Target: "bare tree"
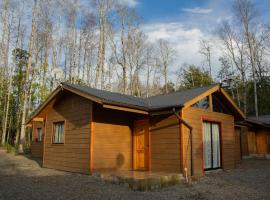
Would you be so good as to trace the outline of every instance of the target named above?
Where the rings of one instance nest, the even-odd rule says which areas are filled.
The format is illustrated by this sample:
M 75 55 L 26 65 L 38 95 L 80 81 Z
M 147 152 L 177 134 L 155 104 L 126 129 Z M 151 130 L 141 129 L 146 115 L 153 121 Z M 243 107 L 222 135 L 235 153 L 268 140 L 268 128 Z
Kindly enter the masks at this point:
M 172 63 L 174 55 L 174 50 L 168 41 L 161 39 L 158 42 L 158 52 L 157 63 L 161 70 L 161 72 L 163 76 L 164 80 L 165 92 L 168 93 L 168 76 L 169 68 Z
M 257 26 L 256 24 L 256 20 L 258 16 L 257 10 L 255 8 L 254 4 L 249 0 L 236 0 L 234 4 L 234 10 L 236 17 L 237 18 L 242 29 L 246 44 L 247 44 L 247 50 L 249 57 L 249 61 L 251 66 L 252 72 L 253 81 L 254 97 L 254 104 L 255 114 L 257 118 L 259 114 L 258 111 L 258 104 L 257 87 L 256 66 L 256 59 L 255 52 L 256 54 L 256 49 L 255 45 L 257 40 L 255 31 L 256 31 Z
M 223 22 L 221 26 L 218 31 L 220 39 L 222 40 L 224 47 L 224 51 L 225 57 L 231 61 L 234 65 L 238 71 L 240 75 L 242 84 L 243 84 L 243 105 L 244 113 L 247 114 L 247 75 L 248 66 L 246 60 L 247 58 L 245 52 L 245 45 L 244 38 L 234 30 L 228 22 Z
M 201 40 L 200 41 L 200 46 L 199 53 L 203 55 L 204 56 L 207 63 L 210 77 L 212 77 L 212 67 L 211 63 L 212 59 L 211 60 L 212 52 L 212 48 L 213 48 L 210 42 L 210 41 L 203 39 Z
M 25 141 L 25 130 L 26 124 L 25 124 L 27 112 L 28 98 L 30 85 L 29 84 L 29 80 L 30 72 L 32 65 L 32 58 L 34 42 L 35 28 L 35 23 L 37 4 L 37 0 L 34 0 L 34 3 L 32 11 L 32 25 L 29 48 L 29 55 L 26 72 L 26 81 L 23 99 L 22 118 L 21 123 L 20 142 L 19 149 L 22 153 L 23 147 L 23 145 Z

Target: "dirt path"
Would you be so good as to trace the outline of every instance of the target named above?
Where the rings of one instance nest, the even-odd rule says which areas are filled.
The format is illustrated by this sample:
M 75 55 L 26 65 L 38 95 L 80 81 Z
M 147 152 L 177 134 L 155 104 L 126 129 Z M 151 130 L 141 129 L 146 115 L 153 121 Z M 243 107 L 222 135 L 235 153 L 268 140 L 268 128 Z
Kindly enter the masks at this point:
M 134 192 L 124 186 L 114 185 L 109 183 L 105 183 L 90 176 L 73 173 L 62 172 L 60 171 L 42 168 L 36 161 L 22 156 L 15 156 L 11 154 L 6 154 L 4 150 L 0 150 L 0 199 L 29 199 L 33 200 L 46 199 L 124 199 L 132 200 L 147 199 L 152 199 L 156 200 L 161 199 L 227 199 L 231 200 L 236 199 L 270 199 L 270 161 L 261 160 L 253 161 L 244 161 L 239 169 L 233 170 L 229 172 L 223 172 L 213 173 L 200 180 L 191 187 L 181 186 L 178 185 L 173 187 L 163 189 L 159 191 L 149 192 Z

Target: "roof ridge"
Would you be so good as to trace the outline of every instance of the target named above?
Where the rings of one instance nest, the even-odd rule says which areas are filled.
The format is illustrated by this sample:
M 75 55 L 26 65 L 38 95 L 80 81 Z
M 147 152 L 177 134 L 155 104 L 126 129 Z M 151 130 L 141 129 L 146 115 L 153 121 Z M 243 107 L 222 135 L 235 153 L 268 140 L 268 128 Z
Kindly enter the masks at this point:
M 213 84 L 202 86 L 200 86 L 192 88 L 183 88 L 176 91 L 171 92 L 166 94 L 160 94 L 148 97 L 147 99 L 161 96 L 165 96 L 171 94 L 178 93 L 186 91 L 191 90 L 202 88 L 213 86 L 221 84 L 219 83 L 213 83 Z
M 102 92 L 109 93 L 122 96 L 131 100 L 136 101 L 136 102 L 146 104 L 143 106 L 148 107 L 148 103 L 146 102 L 146 98 L 134 96 L 133 95 L 123 94 L 119 92 L 113 92 L 101 89 L 99 89 L 92 87 L 84 85 L 73 84 L 68 82 L 62 82 L 62 84 L 72 87 L 72 86 L 75 87 L 83 87 L 94 90 L 98 92 Z M 104 100 L 107 100 L 103 98 L 101 98 Z M 94 96 L 96 96 L 95 94 Z

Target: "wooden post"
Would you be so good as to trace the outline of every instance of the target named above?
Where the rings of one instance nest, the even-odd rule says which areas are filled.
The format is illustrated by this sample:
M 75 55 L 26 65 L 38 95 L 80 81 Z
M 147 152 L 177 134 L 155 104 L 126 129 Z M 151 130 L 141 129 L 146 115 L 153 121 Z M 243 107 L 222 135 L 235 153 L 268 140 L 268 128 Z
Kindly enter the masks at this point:
M 210 94 L 209 97 L 209 108 L 212 113 L 213 111 L 213 107 L 212 94 Z

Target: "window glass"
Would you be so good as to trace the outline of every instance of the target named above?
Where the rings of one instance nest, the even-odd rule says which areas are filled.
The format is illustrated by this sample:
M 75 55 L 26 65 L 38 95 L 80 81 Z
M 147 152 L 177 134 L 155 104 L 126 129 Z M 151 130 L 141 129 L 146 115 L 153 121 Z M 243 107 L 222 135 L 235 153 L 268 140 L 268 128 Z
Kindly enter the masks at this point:
M 192 105 L 192 107 L 195 107 L 203 109 L 209 109 L 209 97 L 206 97 L 204 98 Z
M 42 128 L 37 128 L 37 141 L 40 142 L 42 141 Z
M 53 136 L 53 143 L 56 144 L 60 144 L 64 143 L 64 122 L 56 122 L 58 123 L 54 123 L 53 126 L 54 135 Z

